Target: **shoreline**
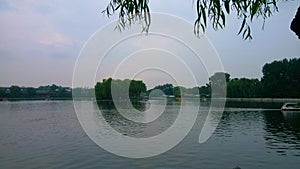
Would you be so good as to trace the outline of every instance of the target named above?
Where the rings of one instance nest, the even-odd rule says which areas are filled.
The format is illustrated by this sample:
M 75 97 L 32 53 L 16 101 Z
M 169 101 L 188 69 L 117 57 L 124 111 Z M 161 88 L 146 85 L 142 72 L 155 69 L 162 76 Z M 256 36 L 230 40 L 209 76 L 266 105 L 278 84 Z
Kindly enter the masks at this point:
M 268 102 L 266 103 L 273 102 L 277 103 L 284 102 L 300 102 L 300 98 L 215 98 L 213 99 L 219 100 L 223 100 L 235 102 L 259 102 L 263 103 Z M 0 101 L 4 102 L 7 101 L 38 101 L 42 100 L 49 101 L 55 100 L 53 101 L 66 100 L 73 100 L 72 96 L 67 98 L 0 98 Z M 212 99 L 210 98 L 206 98 L 207 101 L 209 101 Z M 100 101 L 108 101 L 106 100 L 97 100 Z
M 226 101 L 235 101 L 239 102 L 237 101 L 242 102 L 300 102 L 300 98 L 226 98 Z

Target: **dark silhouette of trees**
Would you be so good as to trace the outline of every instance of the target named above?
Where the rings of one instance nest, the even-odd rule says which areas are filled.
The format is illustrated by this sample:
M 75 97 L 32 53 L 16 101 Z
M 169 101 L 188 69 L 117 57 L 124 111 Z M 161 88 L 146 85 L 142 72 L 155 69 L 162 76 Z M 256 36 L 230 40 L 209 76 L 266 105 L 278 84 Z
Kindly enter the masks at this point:
M 258 79 L 236 78 L 234 78 L 227 83 L 227 97 L 234 98 L 260 98 L 262 90 L 260 89 L 262 88 L 261 83 Z
M 299 7 L 296 14 L 294 19 L 293 19 L 291 23 L 290 28 L 294 33 L 295 31 L 295 33 L 298 37 L 299 40 L 300 38 L 300 7 Z
M 110 79 L 105 79 L 101 82 L 103 83 L 98 82 L 95 87 L 95 95 L 97 100 L 103 100 L 112 99 L 111 92 L 111 84 L 112 78 L 108 78 Z
M 25 89 L 24 96 L 26 98 L 32 98 L 36 96 L 36 89 L 32 87 L 29 87 Z
M 180 86 L 173 87 L 173 84 L 165 84 L 156 86 L 152 89 L 147 91 L 146 86 L 143 81 L 131 80 L 127 79 L 123 80 L 109 78 L 97 83 L 95 86 L 95 94 L 97 100 L 112 100 L 112 95 L 111 86 L 114 85 L 119 92 L 119 96 L 121 99 L 125 97 L 127 93 L 131 99 L 139 99 L 145 96 L 155 89 L 163 91 L 158 93 L 160 97 L 163 93 L 166 95 L 173 95 L 176 97 L 181 97 L 181 95 L 196 97 L 194 96 L 201 97 L 211 97 L 213 91 L 214 96 L 224 96 L 223 92 L 227 90 L 227 97 L 234 98 L 300 98 L 300 58 L 294 58 L 292 59 L 286 59 L 274 61 L 270 63 L 265 64 L 262 69 L 263 76 L 261 80 L 257 79 L 239 78 L 230 79 L 230 74 L 223 72 L 217 72 L 209 78 L 209 83 L 200 87 L 196 86 L 192 88 L 187 88 Z M 29 87 L 21 87 L 14 85 L 10 87 L 0 87 L 0 100 L 7 99 L 13 99 L 17 100 L 24 99 L 65 99 L 72 98 L 72 88 L 54 85 L 42 86 L 37 88 Z M 79 92 L 81 96 L 92 97 L 91 93 L 94 89 L 74 88 L 73 92 Z M 129 86 L 129 91 L 124 87 L 125 86 Z
M 263 88 L 263 96 L 266 97 L 290 97 L 294 98 L 296 97 L 300 98 L 300 58 L 295 58 L 289 60 L 285 59 L 278 61 L 273 61 L 272 63 L 268 63 L 264 65 L 262 70 L 263 72 L 262 82 Z
M 210 77 L 209 82 L 206 86 L 201 86 L 199 89 L 200 96 L 208 93 L 211 94 L 211 89 L 213 85 L 216 89 L 218 95 L 218 89 L 224 89 L 224 85 L 226 80 L 227 97 L 232 98 L 300 98 L 300 58 L 294 58 L 292 59 L 285 59 L 264 64 L 262 71 L 264 76 L 260 79 L 262 80 L 257 79 L 239 78 L 230 79 L 230 75 L 228 73 L 220 72 L 215 73 L 214 75 Z
M 55 85 L 41 86 L 37 88 L 31 87 L 20 87 L 16 85 L 12 85 L 11 87 L 0 87 L 0 99 L 3 98 L 14 100 L 31 99 L 35 100 L 36 99 L 71 99 L 72 97 L 72 89 L 68 87 L 64 87 Z
M 264 76 L 260 79 L 262 80 L 256 79 L 238 78 L 230 79 L 230 75 L 225 73 L 220 72 L 213 75 L 210 79 L 210 85 L 214 85 L 218 86 L 218 84 L 224 84 L 224 82 L 219 80 L 222 76 L 226 76 L 227 97 L 234 98 L 287 98 L 300 98 L 300 58 L 295 58 L 293 59 L 285 59 L 264 64 L 262 71 Z M 200 95 L 204 92 L 200 91 Z
M 257 79 L 237 78 L 231 80 L 227 82 L 227 97 L 236 98 L 258 98 L 262 97 L 267 98 L 300 98 L 300 58 L 296 58 L 292 59 L 285 59 L 277 61 L 274 61 L 270 63 L 266 63 L 263 67 L 262 71 L 264 76 L 260 79 L 262 80 Z
M 131 98 L 139 99 L 141 97 L 141 93 L 147 92 L 145 91 L 147 90 L 146 86 L 143 81 L 131 80 L 132 81 L 128 80 L 130 84 L 129 89 L 129 96 L 131 96 Z
M 9 88 L 10 90 L 10 97 L 15 98 L 21 97 L 21 88 L 18 86 L 14 85 Z
M 173 95 L 174 93 L 174 89 L 172 84 L 168 84 L 167 82 L 167 84 L 155 86 L 152 90 L 158 89 L 162 91 L 165 95 Z M 178 92 L 177 90 L 176 92 Z
M 176 97 L 181 97 L 181 90 L 179 86 L 177 86 L 173 88 L 173 95 Z
M 97 100 L 112 100 L 112 85 L 118 93 L 118 97 L 122 97 L 119 99 L 125 98 L 127 92 L 129 92 L 129 97 L 132 99 L 138 99 L 140 98 L 142 93 L 146 92 L 146 86 L 143 81 L 131 80 L 127 79 L 123 80 L 108 78 L 110 79 L 105 79 L 101 82 L 97 82 L 97 83 L 95 86 L 95 95 Z M 128 86 L 129 84 L 129 91 L 126 90 L 126 86 Z
M 242 35 L 243 39 L 252 39 L 250 23 L 252 22 L 254 18 L 258 18 L 262 19 L 264 23 L 267 18 L 271 17 L 274 12 L 278 12 L 277 4 L 278 0 L 196 0 L 192 2 L 195 3 L 197 15 L 194 25 L 194 33 L 198 36 L 203 34 L 201 33 L 206 31 L 207 26 L 207 22 L 210 21 L 213 29 L 216 30 L 225 28 L 226 23 L 226 19 L 227 15 L 232 14 L 237 16 L 237 19 L 241 20 L 241 25 L 238 34 Z M 111 0 L 106 9 L 102 11 L 109 16 L 119 11 L 119 23 L 116 27 L 122 30 L 134 23 L 141 23 L 143 31 L 147 32 L 149 28 L 151 21 L 150 10 L 148 5 L 150 0 Z
M 5 89 L 1 88 L 0 89 L 0 98 L 4 98 L 5 96 Z
M 199 94 L 199 87 L 187 88 L 186 88 L 182 86 L 177 86 L 173 88 L 173 95 L 176 97 L 186 96 L 195 97 L 195 96 L 198 97 L 200 96 L 201 97 Z
M 209 84 L 206 84 L 206 85 L 199 87 L 199 91 L 200 97 L 210 97 L 211 95 L 211 88 Z

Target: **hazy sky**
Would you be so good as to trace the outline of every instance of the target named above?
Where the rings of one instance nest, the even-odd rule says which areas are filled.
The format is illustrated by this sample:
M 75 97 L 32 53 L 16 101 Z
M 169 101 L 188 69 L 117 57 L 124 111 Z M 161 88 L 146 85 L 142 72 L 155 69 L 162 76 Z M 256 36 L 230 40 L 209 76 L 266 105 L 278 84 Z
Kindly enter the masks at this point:
M 36 86 L 52 84 L 54 83 L 65 86 L 71 86 L 74 66 L 79 52 L 87 39 L 97 30 L 111 21 L 116 17 L 109 19 L 100 13 L 106 6 L 109 0 L 91 0 L 87 1 L 73 0 L 0 0 L 0 69 L 0 86 L 10 86 L 14 84 L 22 86 Z M 232 77 L 240 77 L 259 78 L 262 76 L 261 69 L 266 62 L 270 62 L 277 59 L 287 58 L 300 57 L 300 41 L 289 28 L 291 22 L 299 5 L 299 1 L 292 1 L 288 2 L 279 2 L 279 12 L 265 22 L 265 30 L 261 30 L 262 20 L 256 20 L 252 25 L 253 37 L 253 41 L 244 41 L 241 37 L 236 35 L 241 21 L 236 20 L 236 16 L 231 16 L 227 21 L 225 29 L 215 32 L 209 27 L 206 34 L 217 50 L 224 66 L 225 71 L 229 72 Z M 195 9 L 192 4 L 192 0 L 188 1 L 184 0 L 150 0 L 150 7 L 152 12 L 163 12 L 181 17 L 193 23 L 196 17 Z M 188 31 L 193 33 L 193 26 Z

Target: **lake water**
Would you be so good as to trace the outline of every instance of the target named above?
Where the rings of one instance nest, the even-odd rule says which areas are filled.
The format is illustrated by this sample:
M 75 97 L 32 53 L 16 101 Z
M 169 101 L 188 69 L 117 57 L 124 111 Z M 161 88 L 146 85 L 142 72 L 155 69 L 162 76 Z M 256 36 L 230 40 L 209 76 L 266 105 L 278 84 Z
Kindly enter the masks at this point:
M 284 114 L 279 110 L 275 110 L 244 108 L 226 108 L 221 120 L 216 130 L 209 140 L 202 144 L 198 144 L 199 130 L 196 125 L 182 142 L 169 151 L 158 156 L 141 159 L 134 159 L 117 156 L 107 152 L 98 146 L 89 138 L 81 127 L 76 115 L 72 101 L 30 101 L 28 102 L 0 102 L 0 168 L 165 168 L 201 168 L 206 169 L 215 168 L 230 169 L 237 165 L 243 169 L 264 168 L 281 169 L 286 168 L 293 169 L 299 169 L 300 165 L 300 113 Z M 105 116 L 114 128 L 129 135 L 140 137 L 146 137 L 142 132 L 137 132 L 128 125 L 123 126 L 119 123 L 122 119 L 114 118 L 114 109 L 103 108 L 106 112 Z M 171 116 L 165 116 L 159 121 L 154 122 L 155 125 L 173 123 L 172 118 L 177 115 L 174 110 L 174 116 L 172 116 L 172 111 L 168 111 Z M 154 128 L 149 128 L 149 130 L 157 130 Z M 197 121 L 201 120 L 199 115 Z M 91 102 L 88 104 L 96 104 Z

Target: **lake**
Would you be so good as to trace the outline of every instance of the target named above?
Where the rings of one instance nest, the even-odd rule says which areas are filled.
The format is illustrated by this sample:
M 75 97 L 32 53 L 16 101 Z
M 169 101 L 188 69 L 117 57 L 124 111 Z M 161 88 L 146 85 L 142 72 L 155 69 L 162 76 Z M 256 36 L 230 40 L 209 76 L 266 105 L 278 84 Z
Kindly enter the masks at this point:
M 264 168 L 281 169 L 286 168 L 293 169 L 298 169 L 300 165 L 300 113 L 284 114 L 279 110 L 254 108 L 226 108 L 219 124 L 212 136 L 204 144 L 199 144 L 198 140 L 200 131 L 197 125 L 197 121 L 201 121 L 202 115 L 198 115 L 196 124 L 182 142 L 169 151 L 160 155 L 148 158 L 134 159 L 117 156 L 102 149 L 89 138 L 82 128 L 77 118 L 72 101 L 21 101 L 19 102 L 0 102 L 0 168 L 159 168 L 201 168 L 206 169 L 215 168 L 230 169 L 235 166 L 239 166 L 243 169 Z M 111 124 L 113 128 L 125 135 L 136 137 L 145 137 L 160 134 L 156 132 L 165 131 L 164 127 L 154 128 L 157 126 L 172 124 L 177 114 L 174 110 L 179 107 L 177 104 L 171 105 L 172 109 L 168 110 L 167 114 L 158 120 L 153 122 L 152 128 L 146 126 L 137 128 L 129 123 L 122 123 L 123 119 L 115 117 L 116 111 L 109 107 L 102 107 L 104 117 Z M 95 102 L 87 102 L 96 109 L 98 108 Z M 143 128 L 154 132 L 145 132 Z M 107 133 L 106 138 L 113 137 Z

